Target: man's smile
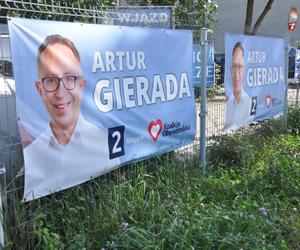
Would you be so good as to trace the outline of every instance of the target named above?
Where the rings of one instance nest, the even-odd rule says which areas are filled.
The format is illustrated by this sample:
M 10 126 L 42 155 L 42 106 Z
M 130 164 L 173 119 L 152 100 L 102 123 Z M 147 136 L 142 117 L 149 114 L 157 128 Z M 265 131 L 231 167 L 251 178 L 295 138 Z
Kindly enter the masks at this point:
M 57 109 L 64 109 L 68 107 L 71 102 L 70 100 L 69 102 L 58 104 L 53 104 L 53 106 Z

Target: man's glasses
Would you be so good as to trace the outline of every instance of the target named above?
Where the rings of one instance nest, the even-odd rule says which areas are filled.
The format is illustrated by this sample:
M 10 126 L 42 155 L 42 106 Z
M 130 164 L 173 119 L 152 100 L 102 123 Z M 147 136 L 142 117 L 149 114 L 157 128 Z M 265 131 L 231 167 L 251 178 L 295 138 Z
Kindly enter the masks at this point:
M 75 87 L 76 80 L 80 79 L 82 77 L 78 76 L 66 76 L 62 77 L 45 77 L 40 80 L 41 81 L 46 92 L 53 92 L 57 90 L 59 86 L 60 82 L 62 82 L 65 89 L 70 90 L 74 89 Z
M 242 70 L 244 66 L 239 64 L 235 64 L 237 65 L 232 65 L 230 69 L 231 73 L 235 73 L 236 72 L 241 73 Z

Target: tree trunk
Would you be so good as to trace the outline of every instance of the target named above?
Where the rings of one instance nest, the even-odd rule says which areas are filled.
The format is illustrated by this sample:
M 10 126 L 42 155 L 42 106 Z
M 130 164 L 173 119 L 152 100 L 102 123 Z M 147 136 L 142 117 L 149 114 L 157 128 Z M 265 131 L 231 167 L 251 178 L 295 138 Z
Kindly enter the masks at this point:
M 247 0 L 246 18 L 245 21 L 244 30 L 244 34 L 246 35 L 250 35 L 251 33 L 252 20 L 253 12 L 253 6 L 254 0 Z
M 247 35 L 256 35 L 256 33 L 261 24 L 269 11 L 270 10 L 274 0 L 268 0 L 268 1 L 264 9 L 257 20 L 252 30 L 251 29 L 253 13 L 254 0 L 247 0 L 247 5 L 245 22 L 244 27 L 244 34 Z

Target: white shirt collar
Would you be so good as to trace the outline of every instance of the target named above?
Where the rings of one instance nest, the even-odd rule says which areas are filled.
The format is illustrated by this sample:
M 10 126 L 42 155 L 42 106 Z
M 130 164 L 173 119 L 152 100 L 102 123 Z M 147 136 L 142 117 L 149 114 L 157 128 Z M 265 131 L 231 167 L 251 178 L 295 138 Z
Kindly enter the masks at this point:
M 85 121 L 80 112 L 79 117 L 72 135 L 71 136 L 70 141 L 65 145 L 59 144 L 55 136 L 54 135 L 49 122 L 46 130 L 45 131 L 44 135 L 47 140 L 48 137 L 49 142 L 48 146 L 51 148 L 56 149 L 62 149 L 67 146 L 73 141 L 82 140 L 82 138 L 81 136 Z

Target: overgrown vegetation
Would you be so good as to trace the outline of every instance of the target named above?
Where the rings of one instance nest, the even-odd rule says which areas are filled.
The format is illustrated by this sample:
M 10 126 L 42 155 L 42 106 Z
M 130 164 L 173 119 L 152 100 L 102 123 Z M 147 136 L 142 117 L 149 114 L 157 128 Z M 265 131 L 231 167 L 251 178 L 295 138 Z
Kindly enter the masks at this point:
M 6 249 L 180 249 L 299 249 L 300 241 L 300 109 L 293 109 L 289 115 L 289 127 L 287 132 L 281 129 L 281 121 L 275 120 L 269 121 L 253 129 L 244 130 L 231 135 L 215 138 L 215 145 L 209 150 L 209 172 L 204 175 L 196 160 L 189 159 L 178 159 L 173 156 L 167 155 L 127 167 L 79 186 L 30 203 L 21 204 L 17 194 L 9 194 L 8 199 L 6 238 Z

